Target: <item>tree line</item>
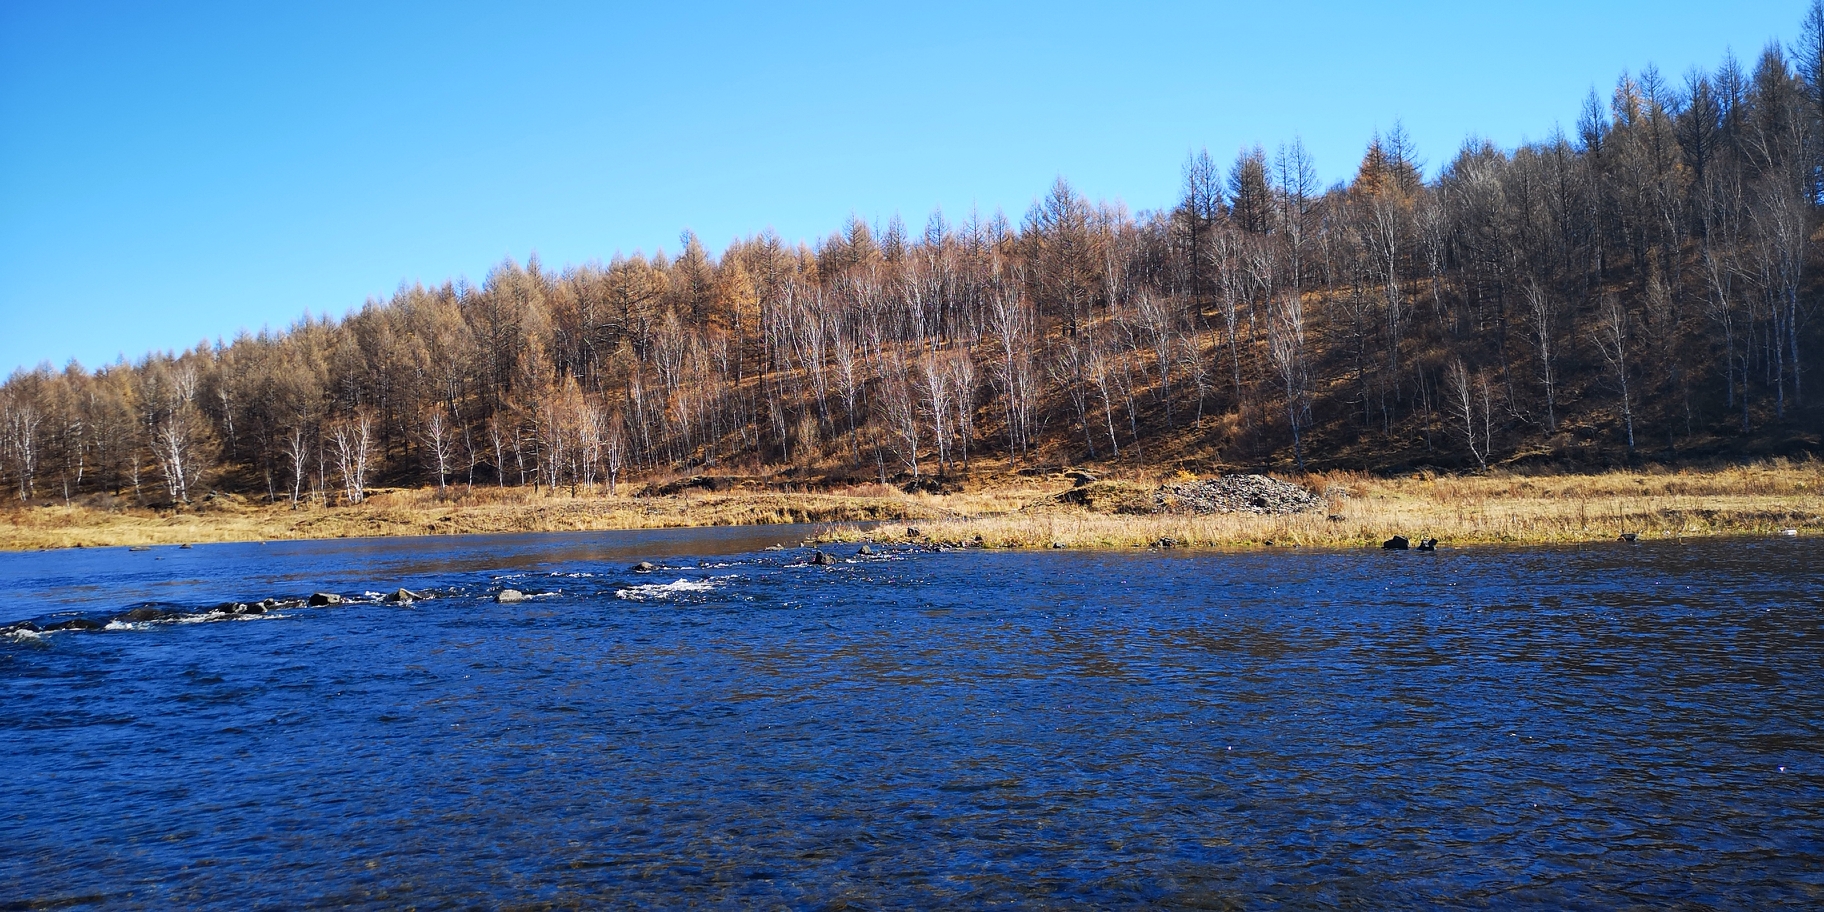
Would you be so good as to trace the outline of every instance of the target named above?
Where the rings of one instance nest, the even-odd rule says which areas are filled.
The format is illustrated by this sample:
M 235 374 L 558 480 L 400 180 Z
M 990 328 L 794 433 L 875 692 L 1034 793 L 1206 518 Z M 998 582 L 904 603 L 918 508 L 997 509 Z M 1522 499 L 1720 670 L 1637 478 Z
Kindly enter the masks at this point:
M 1486 467 L 1498 462 L 1664 458 L 1816 441 L 1821 394 L 1808 379 L 1818 349 L 1816 271 L 1824 168 L 1824 2 L 1813 4 L 1797 43 L 1673 81 L 1650 68 L 1588 98 L 1574 130 L 1510 150 L 1471 140 L 1430 180 L 1403 129 L 1372 137 L 1352 181 L 1324 188 L 1301 142 L 1244 150 L 1224 168 L 1202 151 L 1185 162 L 1181 200 L 1168 210 L 1138 213 L 1085 199 L 1061 179 L 1015 224 L 1002 216 L 871 227 L 857 219 L 816 245 L 788 245 L 770 232 L 737 241 L 716 257 L 687 232 L 676 255 L 631 256 L 554 271 L 537 262 L 500 264 L 480 286 L 407 287 L 348 314 L 101 367 L 19 370 L 0 386 L 0 482 L 23 502 L 112 494 L 144 503 L 186 502 L 209 490 L 236 490 L 276 501 L 360 503 L 373 483 L 613 489 L 631 472 L 803 467 L 893 481 L 956 473 L 983 455 L 1013 463 L 1198 459 L 1244 464 Z

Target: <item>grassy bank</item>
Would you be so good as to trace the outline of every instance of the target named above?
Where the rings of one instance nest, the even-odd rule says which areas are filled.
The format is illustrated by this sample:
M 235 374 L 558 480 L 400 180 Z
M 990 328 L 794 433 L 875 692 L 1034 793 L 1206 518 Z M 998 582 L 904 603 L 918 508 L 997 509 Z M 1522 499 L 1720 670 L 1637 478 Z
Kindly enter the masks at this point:
M 888 525 L 865 535 L 879 541 L 917 540 L 945 544 L 1011 547 L 1128 548 L 1154 546 L 1167 539 L 1177 547 L 1248 547 L 1265 546 L 1373 547 L 1393 535 L 1437 538 L 1448 544 L 1546 544 L 1615 539 L 1625 531 L 1644 539 L 1780 533 L 1791 528 L 1802 534 L 1824 533 L 1824 462 L 1776 463 L 1702 471 L 1644 472 L 1535 476 L 1497 474 L 1465 477 L 1415 476 L 1385 479 L 1343 471 L 1287 478 L 1325 496 L 1325 508 L 1291 515 L 1216 514 L 1187 515 L 1140 512 L 1146 481 L 1098 483 L 1087 488 L 1089 508 L 1041 501 L 1010 514 Z M 857 540 L 865 534 L 845 529 L 825 533 L 826 540 Z
M 662 497 L 544 494 L 518 488 L 435 491 L 430 489 L 378 491 L 356 506 L 331 506 L 252 503 L 236 496 L 213 497 L 179 509 L 156 510 L 121 506 L 59 505 L 13 509 L 0 515 L 0 550 L 391 536 L 676 528 L 725 525 L 902 521 L 935 521 L 963 510 L 975 513 L 1017 510 L 1023 497 L 1040 493 L 1019 489 L 952 496 L 905 493 L 893 488 L 871 485 L 830 492 L 787 494 L 767 491 L 687 492 Z
M 1448 544 L 1569 542 L 1612 539 L 1625 531 L 1652 538 L 1824 531 L 1824 462 L 1776 462 L 1718 469 L 1553 475 L 1407 476 L 1387 479 L 1343 471 L 1285 478 L 1325 496 L 1320 510 L 1288 515 L 1150 513 L 1150 491 L 1167 478 L 1145 475 L 1105 478 L 1077 491 L 1067 477 L 1000 474 L 971 478 L 957 494 L 911 494 L 883 485 L 850 486 L 816 493 L 782 493 L 768 490 L 690 491 L 664 497 L 542 495 L 521 489 L 386 490 L 355 506 L 289 508 L 221 496 L 176 511 L 92 505 L 17 508 L 0 515 L 0 550 L 381 536 L 667 528 L 743 524 L 884 522 L 871 532 L 839 526 L 819 534 L 819 541 L 907 541 L 994 547 L 1132 548 L 1154 545 L 1167 538 L 1180 547 L 1371 546 L 1394 534 L 1438 538 Z

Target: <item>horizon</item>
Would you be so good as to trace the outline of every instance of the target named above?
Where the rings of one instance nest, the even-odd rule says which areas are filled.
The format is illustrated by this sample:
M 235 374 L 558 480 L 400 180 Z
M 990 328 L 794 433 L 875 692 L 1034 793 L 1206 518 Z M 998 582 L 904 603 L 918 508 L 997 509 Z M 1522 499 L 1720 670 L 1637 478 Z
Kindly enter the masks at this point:
M 1057 30 L 1040 31 L 1016 8 L 907 14 L 730 13 L 710 23 L 555 7 L 531 16 L 470 10 L 454 21 L 404 10 L 250 14 L 230 8 L 176 14 L 62 9 L 0 12 L 0 308 L 10 330 L 0 341 L 0 370 L 79 362 L 89 368 L 350 312 L 403 286 L 475 282 L 505 260 L 560 268 L 675 248 L 688 230 L 715 256 L 732 241 L 774 230 L 788 245 L 814 244 L 854 217 L 879 227 L 896 215 L 914 227 L 937 209 L 953 222 L 1001 211 L 1013 222 L 1061 176 L 1086 197 L 1143 212 L 1175 205 L 1184 159 L 1203 148 L 1225 169 L 1239 148 L 1303 139 L 1326 187 L 1351 177 L 1371 135 L 1404 124 L 1433 178 L 1469 138 L 1484 138 L 1506 151 L 1570 125 L 1590 90 L 1606 98 L 1617 77 L 1653 66 L 1676 85 L 1692 67 L 1713 70 L 1728 51 L 1748 65 L 1769 41 L 1791 39 L 1805 10 L 1798 4 L 1757 3 L 1723 12 L 1701 4 L 1616 4 L 1597 9 L 1561 3 L 1521 10 L 1461 10 L 1440 5 L 1398 22 L 1339 4 L 1307 4 L 1299 21 L 1331 23 L 1293 56 L 1268 41 L 1216 45 L 1208 61 L 1201 35 L 1259 34 L 1288 15 L 1182 9 L 1120 14 L 1056 9 Z M 1083 61 L 1092 40 L 1114 48 L 1101 68 Z M 1439 49 L 1389 57 L 1386 46 Z

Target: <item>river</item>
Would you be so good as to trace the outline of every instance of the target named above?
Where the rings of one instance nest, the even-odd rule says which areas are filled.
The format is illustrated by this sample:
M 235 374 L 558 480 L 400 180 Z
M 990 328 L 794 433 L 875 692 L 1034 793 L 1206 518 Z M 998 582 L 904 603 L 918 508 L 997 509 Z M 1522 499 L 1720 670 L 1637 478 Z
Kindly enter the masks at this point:
M 0 639 L 0 908 L 677 908 L 1136 907 L 1820 908 L 1824 890 L 1824 542 L 1785 539 L 1416 552 L 1011 552 L 830 549 L 835 565 L 811 565 L 801 529 L 769 528 L 217 545 L 0 554 L 0 622 L 94 620 L 103 630 L 15 631 Z M 350 597 L 343 605 L 307 608 L 297 600 L 319 590 Z M 227 614 L 217 604 L 279 600 L 263 614 Z M 401 586 L 433 597 L 402 605 L 380 599 Z M 504 587 L 530 595 L 515 605 L 493 601 Z

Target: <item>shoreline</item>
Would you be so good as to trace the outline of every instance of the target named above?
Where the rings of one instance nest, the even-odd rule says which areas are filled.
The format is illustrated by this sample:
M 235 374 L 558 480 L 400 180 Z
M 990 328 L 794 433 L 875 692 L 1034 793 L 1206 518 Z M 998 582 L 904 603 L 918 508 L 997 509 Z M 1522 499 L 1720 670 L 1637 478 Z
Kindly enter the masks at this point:
M 1444 546 L 1564 544 L 1612 540 L 1627 532 L 1651 540 L 1793 533 L 1804 536 L 1824 534 L 1824 463 L 1812 460 L 1704 470 L 1611 472 L 1596 474 L 1378 477 L 1340 472 L 1279 476 L 1322 496 L 1317 508 L 1292 514 L 1154 512 L 1149 495 L 1161 483 L 1187 477 L 1139 476 L 1084 484 L 1065 475 L 971 479 L 953 494 L 911 493 L 873 483 L 807 494 L 762 490 L 690 491 L 662 496 L 548 493 L 516 489 L 437 492 L 431 489 L 378 489 L 365 503 L 349 506 L 259 504 L 234 496 L 215 496 L 182 509 L 161 511 L 91 505 L 16 507 L 0 513 L 0 551 L 226 542 L 687 528 L 732 525 L 846 524 L 813 534 L 807 544 L 876 543 L 998 548 L 1108 550 L 1154 547 L 1234 550 L 1265 547 L 1370 548 L 1395 535 L 1439 539 Z M 852 523 L 879 523 L 864 531 Z

